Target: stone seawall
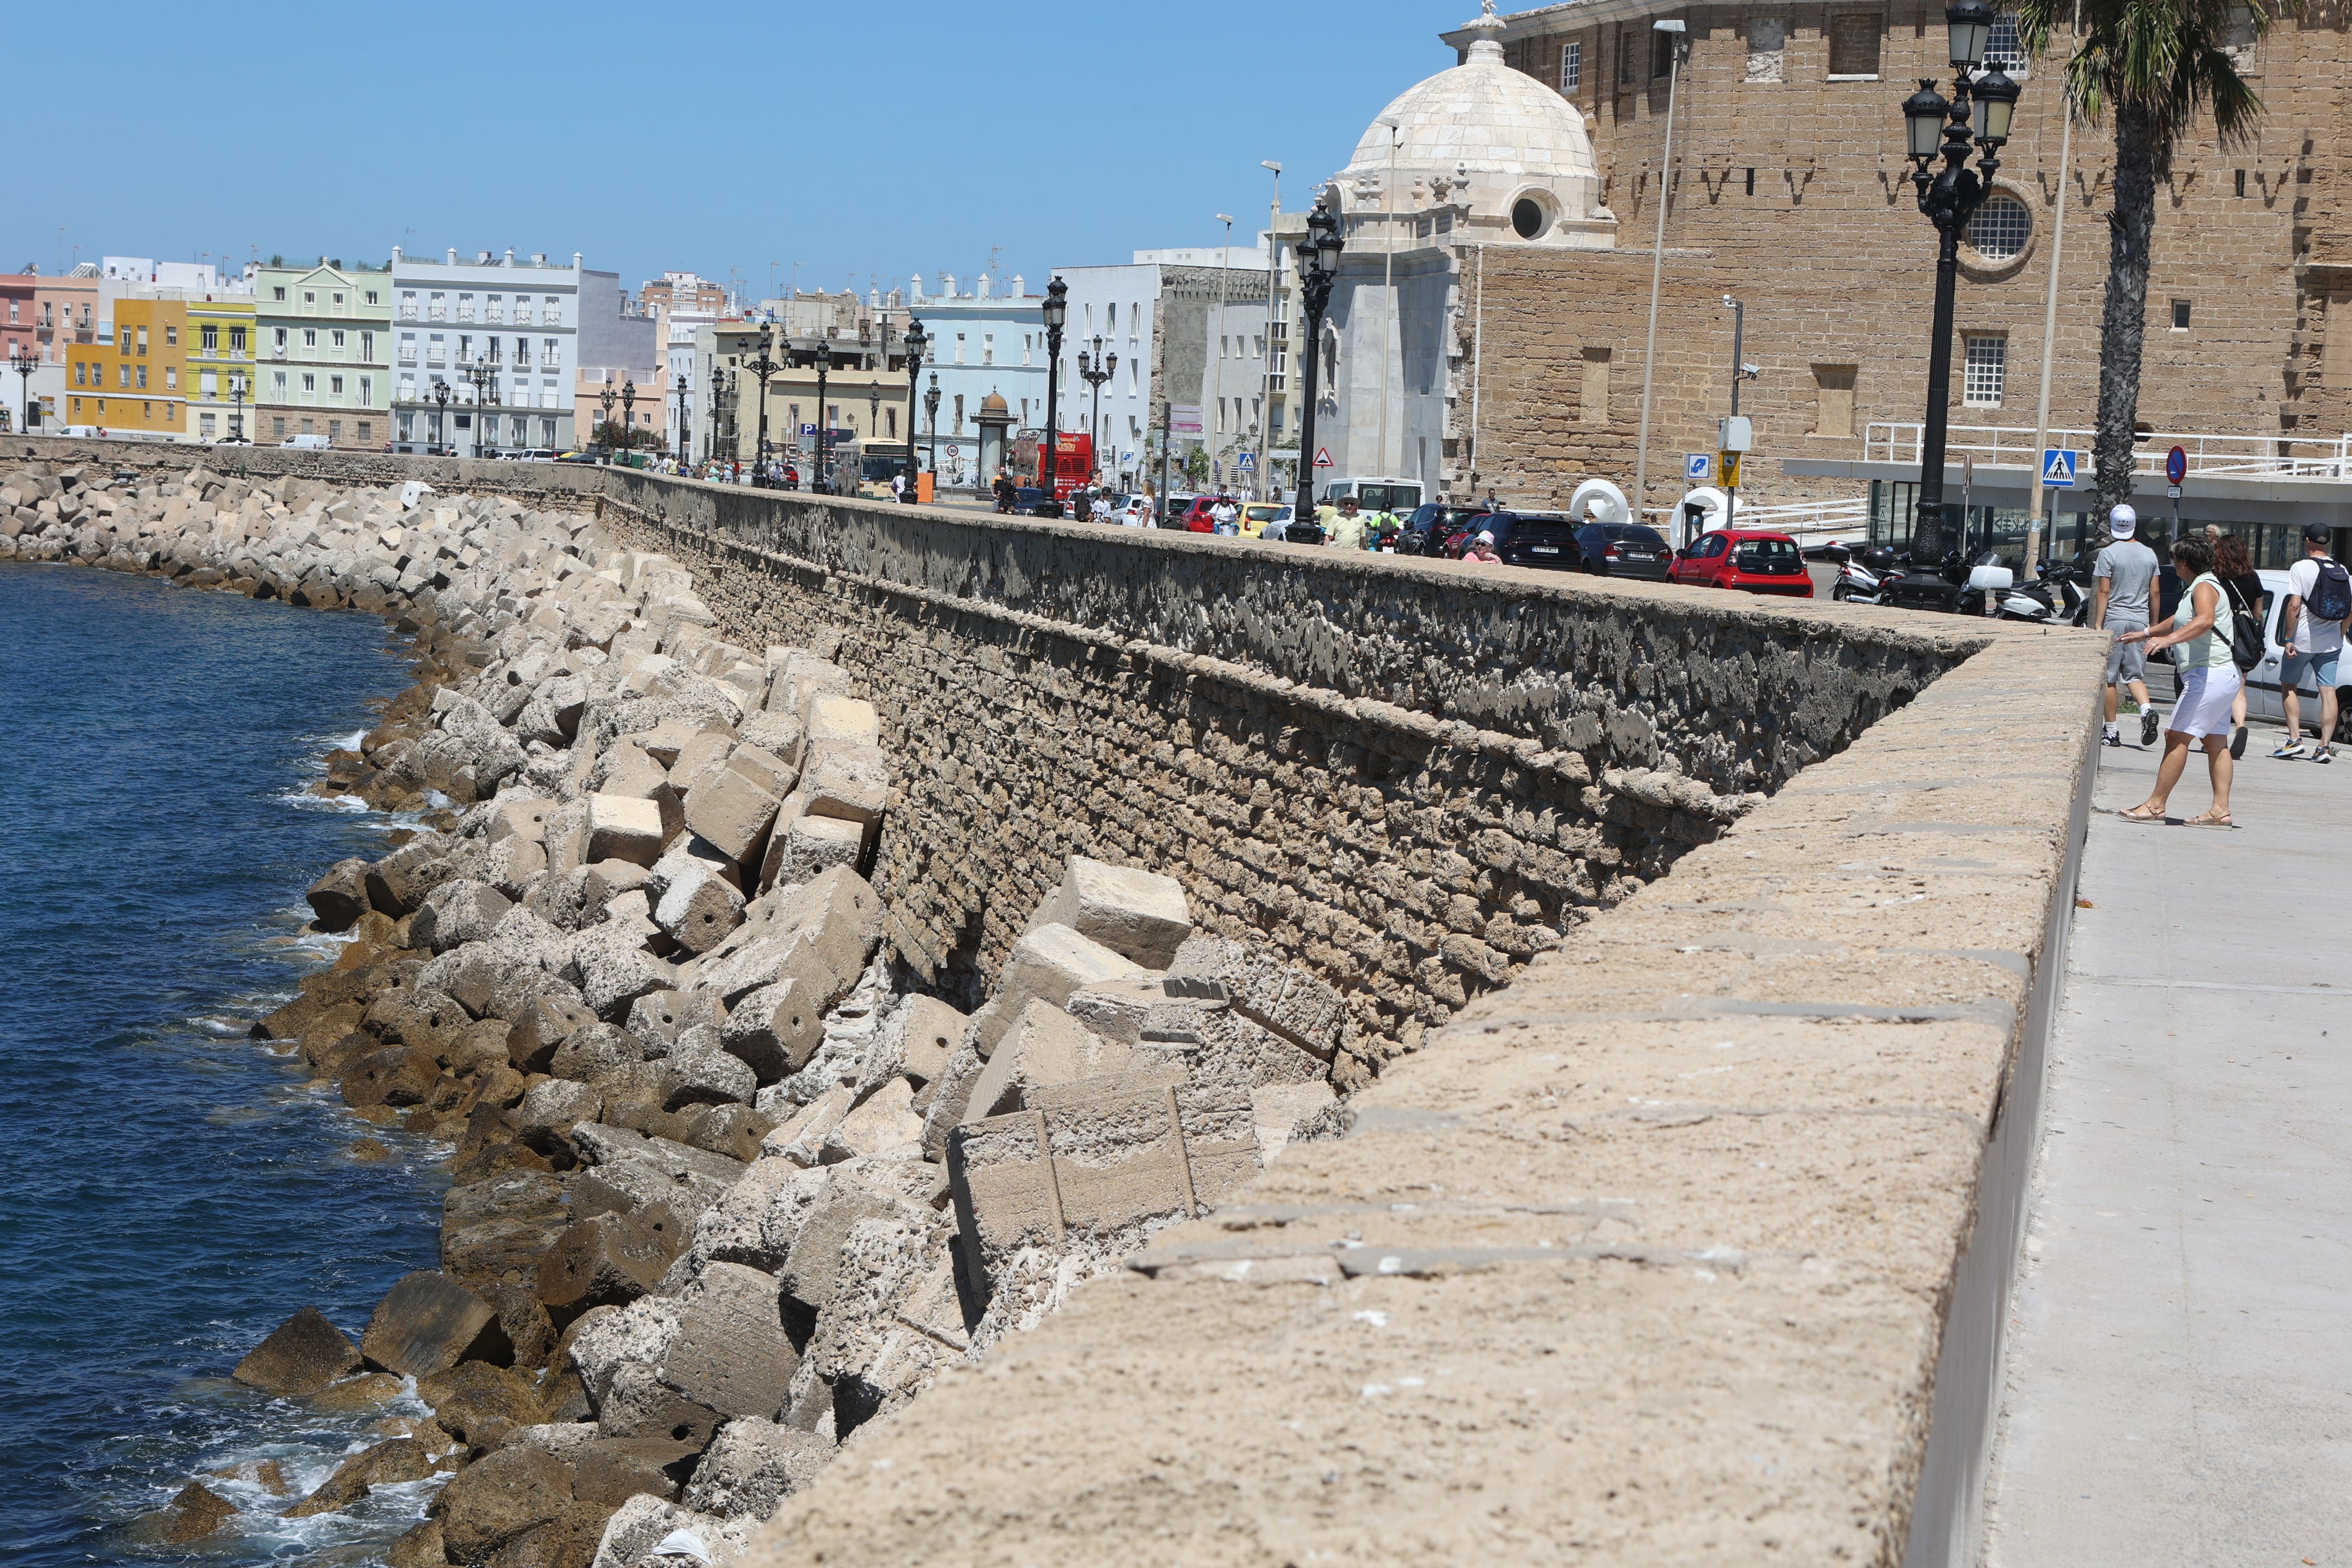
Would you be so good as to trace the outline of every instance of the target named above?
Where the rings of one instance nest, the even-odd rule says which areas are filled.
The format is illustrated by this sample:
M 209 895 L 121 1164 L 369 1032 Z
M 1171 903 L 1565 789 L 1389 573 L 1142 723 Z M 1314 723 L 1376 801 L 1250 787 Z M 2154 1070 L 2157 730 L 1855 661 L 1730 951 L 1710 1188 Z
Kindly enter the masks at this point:
M 642 545 L 688 562 L 731 640 L 753 647 L 838 630 L 841 661 L 877 699 L 916 830 L 888 836 L 876 875 L 900 952 L 933 978 L 992 974 L 1068 852 L 1150 866 L 1179 877 L 1213 930 L 1269 942 L 1351 998 L 1351 1087 L 1366 1069 L 1668 868 L 1793 774 L 1915 695 L 1973 644 L 1835 626 L 1808 607 L 1734 604 L 1667 590 L 1513 575 L 1505 583 L 1449 564 L 1217 542 L 739 490 L 614 473 L 603 514 Z

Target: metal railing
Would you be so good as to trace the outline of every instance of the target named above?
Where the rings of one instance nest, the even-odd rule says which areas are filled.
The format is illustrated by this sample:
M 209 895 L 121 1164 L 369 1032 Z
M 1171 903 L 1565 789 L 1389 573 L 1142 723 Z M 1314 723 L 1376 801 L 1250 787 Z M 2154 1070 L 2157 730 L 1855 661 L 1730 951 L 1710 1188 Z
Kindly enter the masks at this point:
M 2352 479 L 2352 434 L 2318 437 L 2158 431 L 2136 438 L 2134 475 L 2162 475 L 2170 447 L 2179 445 L 2187 456 L 2189 475 L 2305 479 Z M 1974 456 L 1980 463 L 2032 468 L 2041 459 L 2032 428 L 1955 426 L 1948 427 L 1948 459 Z M 1872 422 L 1865 428 L 1864 461 L 1917 464 L 1925 428 L 1917 423 Z M 2086 465 L 2097 434 L 2092 429 L 2053 428 L 2044 445 L 2083 451 Z

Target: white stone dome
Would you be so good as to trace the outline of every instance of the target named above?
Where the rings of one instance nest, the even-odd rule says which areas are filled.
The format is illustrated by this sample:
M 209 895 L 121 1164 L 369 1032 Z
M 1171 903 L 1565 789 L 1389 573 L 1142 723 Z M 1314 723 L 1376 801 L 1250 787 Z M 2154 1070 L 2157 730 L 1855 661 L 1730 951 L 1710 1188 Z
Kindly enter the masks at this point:
M 1493 180 L 1546 182 L 1597 178 L 1597 164 L 1583 118 L 1572 104 L 1538 80 L 1505 64 L 1501 46 L 1489 35 L 1471 43 L 1465 62 L 1423 80 L 1398 96 L 1365 132 L 1343 176 L 1384 175 L 1390 165 L 1391 121 L 1402 132 L 1395 149 L 1395 163 L 1401 185 L 1418 176 L 1469 174 Z

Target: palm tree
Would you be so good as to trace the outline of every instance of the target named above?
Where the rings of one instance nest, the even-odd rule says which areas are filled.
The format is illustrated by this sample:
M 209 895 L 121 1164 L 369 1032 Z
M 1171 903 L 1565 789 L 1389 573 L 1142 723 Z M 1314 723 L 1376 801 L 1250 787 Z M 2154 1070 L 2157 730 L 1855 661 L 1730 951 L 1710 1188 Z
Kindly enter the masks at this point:
M 2040 58 L 2062 27 L 2072 34 L 2076 48 L 2064 68 L 2064 88 L 2077 115 L 2094 124 L 2112 107 L 2116 153 L 2110 228 L 2110 258 L 2102 323 L 2099 394 L 2095 455 L 2098 503 L 2109 505 L 2130 496 L 2150 256 L 2158 182 L 2168 175 L 2176 144 L 2189 134 L 2200 112 L 2210 110 L 2219 143 L 2224 150 L 2250 141 L 2263 106 L 2230 53 L 2232 35 L 2250 44 L 2298 5 L 2294 0 L 2012 0 L 2021 45 L 2029 57 Z

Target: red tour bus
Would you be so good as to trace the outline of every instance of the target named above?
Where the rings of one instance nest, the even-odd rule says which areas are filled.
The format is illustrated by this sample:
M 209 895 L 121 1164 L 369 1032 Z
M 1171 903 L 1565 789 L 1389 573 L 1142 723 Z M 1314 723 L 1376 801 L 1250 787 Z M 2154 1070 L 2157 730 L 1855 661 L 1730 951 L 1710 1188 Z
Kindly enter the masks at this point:
M 1089 481 L 1095 473 L 1091 436 L 1084 433 L 1057 433 L 1057 459 L 1050 483 L 1055 500 L 1066 502 L 1074 491 Z M 1025 437 L 1016 442 L 1017 473 L 1041 490 L 1048 487 L 1047 467 L 1042 450 L 1044 444 L 1041 437 Z

